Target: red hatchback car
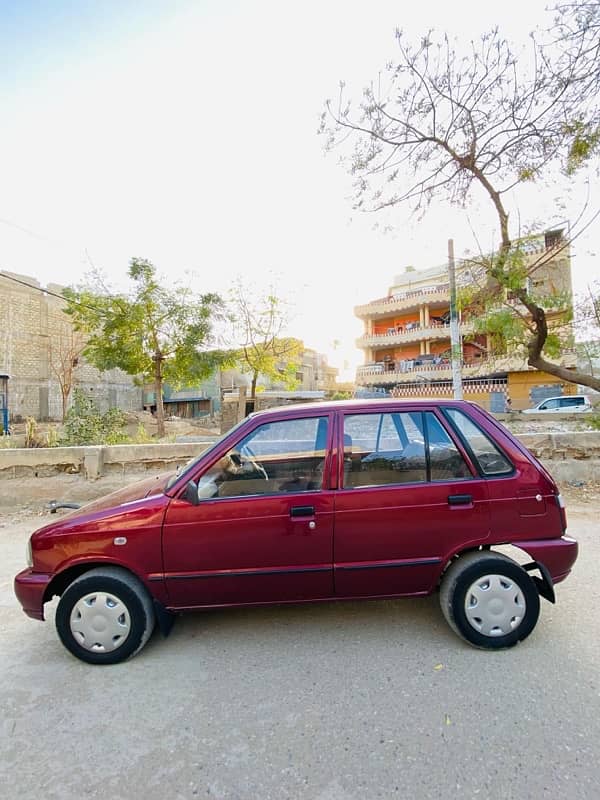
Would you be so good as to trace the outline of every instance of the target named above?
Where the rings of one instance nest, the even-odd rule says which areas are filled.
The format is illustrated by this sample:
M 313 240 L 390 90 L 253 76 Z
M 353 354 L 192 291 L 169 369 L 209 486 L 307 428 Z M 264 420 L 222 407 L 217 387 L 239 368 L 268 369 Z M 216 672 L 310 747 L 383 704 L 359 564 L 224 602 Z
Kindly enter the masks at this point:
M 539 616 L 540 595 L 554 603 L 554 585 L 567 577 L 577 556 L 577 542 L 566 535 L 566 515 L 558 488 L 544 467 L 489 414 L 468 401 L 342 401 L 290 406 L 251 415 L 177 474 L 143 481 L 107 496 L 35 532 L 30 539 L 30 566 L 15 577 L 15 591 L 27 615 L 43 620 L 45 603 L 59 594 L 55 626 L 64 645 L 81 660 L 99 664 L 118 663 L 142 649 L 157 624 L 166 635 L 175 613 L 200 608 L 311 601 L 427 595 L 440 588 L 441 608 L 450 626 L 467 641 L 482 648 L 510 647 L 531 633 Z M 522 565 L 491 548 L 508 543 L 527 553 L 531 561 Z

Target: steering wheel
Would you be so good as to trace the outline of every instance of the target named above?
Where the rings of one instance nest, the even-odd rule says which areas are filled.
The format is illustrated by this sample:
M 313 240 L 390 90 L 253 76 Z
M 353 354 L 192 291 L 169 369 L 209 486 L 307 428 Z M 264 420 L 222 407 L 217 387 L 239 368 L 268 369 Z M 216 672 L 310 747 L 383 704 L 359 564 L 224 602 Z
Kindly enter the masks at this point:
M 246 465 L 250 465 L 252 469 L 260 474 L 264 480 L 269 480 L 269 476 L 263 466 L 256 460 L 254 452 L 247 445 L 243 445 L 243 453 L 235 451 L 229 454 L 234 462 L 243 469 L 244 469 Z

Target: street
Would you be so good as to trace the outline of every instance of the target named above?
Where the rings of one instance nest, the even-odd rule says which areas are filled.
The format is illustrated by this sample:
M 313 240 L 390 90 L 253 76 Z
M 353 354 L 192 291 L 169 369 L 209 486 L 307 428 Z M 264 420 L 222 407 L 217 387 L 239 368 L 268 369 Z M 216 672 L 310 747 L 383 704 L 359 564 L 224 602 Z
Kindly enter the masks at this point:
M 455 637 L 442 618 L 437 596 L 416 600 L 353 602 L 196 613 L 179 618 L 167 641 L 157 633 L 141 655 L 124 664 L 102 668 L 87 665 L 70 656 L 57 639 L 52 620 L 54 604 L 45 624 L 25 617 L 12 592 L 12 576 L 24 566 L 27 535 L 51 519 L 3 511 L 1 522 L 0 649 L 1 698 L 0 781 L 6 798 L 145 798 L 176 798 L 366 800 L 373 798 L 596 798 L 600 779 L 600 565 L 597 504 L 589 499 L 569 504 L 569 533 L 580 541 L 580 555 L 572 576 L 557 588 L 557 606 L 543 601 L 539 624 L 527 641 L 512 650 L 493 653 L 476 650 Z

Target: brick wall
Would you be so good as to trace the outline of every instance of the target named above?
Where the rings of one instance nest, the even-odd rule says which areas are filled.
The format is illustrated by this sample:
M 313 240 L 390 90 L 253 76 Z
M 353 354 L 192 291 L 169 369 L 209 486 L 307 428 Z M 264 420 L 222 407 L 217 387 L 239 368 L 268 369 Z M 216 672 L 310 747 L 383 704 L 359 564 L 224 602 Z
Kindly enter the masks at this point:
M 60 361 L 81 349 L 81 343 L 73 340 L 78 336 L 73 332 L 69 318 L 63 313 L 64 301 L 48 292 L 60 295 L 62 287 L 52 284 L 42 287 L 38 281 L 27 276 L 0 271 L 0 373 L 5 372 L 11 377 L 8 383 L 8 405 L 12 420 L 29 416 L 39 419 L 60 419 L 62 414 L 62 401 L 58 376 L 61 372 Z M 141 390 L 133 385 L 133 379 L 120 370 L 100 372 L 80 357 L 74 370 L 75 385 L 88 393 L 103 411 L 111 407 L 133 410 L 141 409 Z

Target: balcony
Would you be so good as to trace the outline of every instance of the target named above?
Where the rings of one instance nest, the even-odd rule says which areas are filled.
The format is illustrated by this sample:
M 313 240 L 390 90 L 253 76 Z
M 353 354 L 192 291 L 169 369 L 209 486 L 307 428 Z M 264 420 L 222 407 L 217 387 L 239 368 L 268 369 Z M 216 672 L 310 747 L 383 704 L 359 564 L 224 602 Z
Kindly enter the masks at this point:
M 361 386 L 388 386 L 400 383 L 408 383 L 422 380 L 427 382 L 448 380 L 452 380 L 452 368 L 448 360 L 444 359 L 441 364 L 423 363 L 416 365 L 406 361 L 394 369 L 388 369 L 386 364 L 367 365 L 358 367 L 356 375 L 356 385 Z M 526 358 L 518 356 L 499 356 L 470 362 L 462 362 L 462 378 L 484 377 L 501 372 L 525 372 L 534 370 L 527 363 Z M 554 361 L 567 368 L 576 366 L 576 353 L 569 350 L 564 352 L 560 359 Z
M 375 300 L 363 305 L 354 307 L 354 315 L 359 318 L 372 319 L 382 318 L 400 312 L 416 309 L 423 305 L 430 305 L 436 303 L 449 303 L 449 287 L 447 283 L 430 289 L 404 292 L 393 297 L 388 297 Z
M 441 340 L 450 338 L 450 325 L 431 321 L 427 326 L 421 327 L 418 323 L 414 323 L 409 330 L 391 330 L 387 333 L 371 334 L 365 334 L 356 340 L 357 348 L 387 347 L 425 340 Z M 461 323 L 460 328 L 461 335 L 473 333 L 473 327 L 471 323 Z

